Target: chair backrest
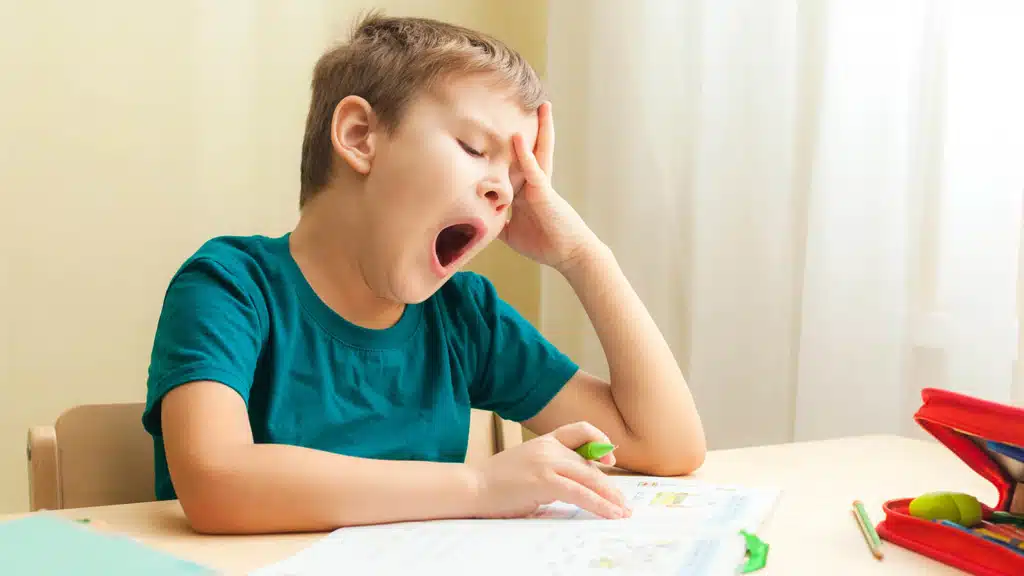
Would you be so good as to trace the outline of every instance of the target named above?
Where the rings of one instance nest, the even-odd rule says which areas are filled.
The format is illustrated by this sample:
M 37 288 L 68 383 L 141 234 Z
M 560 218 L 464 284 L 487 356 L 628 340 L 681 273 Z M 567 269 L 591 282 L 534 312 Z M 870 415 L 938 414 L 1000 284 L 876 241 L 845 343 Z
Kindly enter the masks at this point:
M 467 449 L 466 462 L 476 462 L 523 442 L 522 427 L 517 423 L 501 419 L 498 415 L 491 412 L 474 409 L 471 413 L 470 431 Z
M 144 403 L 122 403 L 77 406 L 61 414 L 54 425 L 33 427 L 28 434 L 29 497 L 31 510 L 72 508 L 149 501 L 155 499 L 152 439 L 142 426 L 141 421 Z
M 30 510 L 74 508 L 150 501 L 155 499 L 152 440 L 141 424 L 143 403 L 76 406 L 63 413 L 53 426 L 37 426 L 29 429 L 27 447 Z M 491 412 L 472 410 L 467 462 L 477 461 L 522 442 L 522 429 L 518 424 L 503 420 Z

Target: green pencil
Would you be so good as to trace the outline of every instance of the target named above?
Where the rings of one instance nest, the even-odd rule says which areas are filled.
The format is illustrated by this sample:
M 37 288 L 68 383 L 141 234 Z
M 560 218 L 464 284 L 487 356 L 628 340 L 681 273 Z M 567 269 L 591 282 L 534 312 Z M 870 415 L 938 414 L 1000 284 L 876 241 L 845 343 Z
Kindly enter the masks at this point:
M 871 552 L 880 561 L 883 557 L 881 549 L 881 541 L 862 503 L 858 500 L 853 502 L 853 514 L 859 526 Z
M 998 524 L 1011 524 L 1020 527 L 1024 527 L 1024 516 L 1015 515 L 1000 511 L 995 511 L 989 519 L 990 522 Z
M 590 442 L 581 446 L 574 451 L 587 460 L 598 460 L 613 451 L 617 447 L 611 444 L 600 442 Z

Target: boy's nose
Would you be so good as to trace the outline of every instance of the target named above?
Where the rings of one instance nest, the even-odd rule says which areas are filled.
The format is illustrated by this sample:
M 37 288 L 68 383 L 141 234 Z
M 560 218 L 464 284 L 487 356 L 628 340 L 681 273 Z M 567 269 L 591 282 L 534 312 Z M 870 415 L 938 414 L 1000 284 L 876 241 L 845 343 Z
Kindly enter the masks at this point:
M 503 212 L 509 205 L 513 197 L 510 183 L 501 183 L 492 182 L 484 183 L 480 188 L 480 194 L 483 199 L 489 203 L 495 212 Z

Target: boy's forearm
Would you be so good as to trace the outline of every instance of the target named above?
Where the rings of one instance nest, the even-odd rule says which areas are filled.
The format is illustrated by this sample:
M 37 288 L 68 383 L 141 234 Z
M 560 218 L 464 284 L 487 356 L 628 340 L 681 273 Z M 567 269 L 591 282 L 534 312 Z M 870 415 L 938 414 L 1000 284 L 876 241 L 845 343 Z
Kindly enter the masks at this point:
M 611 393 L 626 426 L 632 437 L 647 448 L 653 458 L 666 466 L 669 473 L 687 473 L 702 464 L 706 449 L 703 428 L 687 383 L 671 350 L 643 303 L 630 284 L 609 249 L 595 239 L 587 250 L 562 273 L 575 291 L 594 327 L 606 356 L 610 372 Z
M 181 498 L 196 531 L 216 533 L 253 533 L 326 531 L 345 526 L 412 520 L 470 517 L 476 513 L 475 478 L 466 464 L 376 460 L 344 456 L 290 445 L 256 444 L 240 447 L 214 464 L 196 467 L 188 500 Z

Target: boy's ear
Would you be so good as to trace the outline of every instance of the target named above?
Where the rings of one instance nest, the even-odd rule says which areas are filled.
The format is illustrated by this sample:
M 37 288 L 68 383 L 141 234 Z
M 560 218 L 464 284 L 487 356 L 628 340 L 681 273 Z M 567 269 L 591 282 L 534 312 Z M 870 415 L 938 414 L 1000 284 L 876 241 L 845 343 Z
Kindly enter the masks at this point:
M 358 173 L 365 175 L 369 173 L 375 151 L 377 120 L 371 105 L 362 97 L 350 95 L 342 99 L 335 108 L 331 124 L 331 141 L 335 152 L 348 163 L 351 168 Z

